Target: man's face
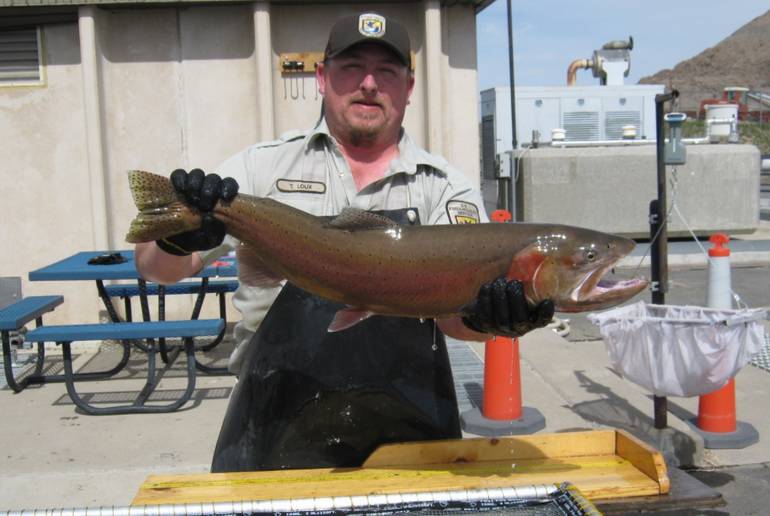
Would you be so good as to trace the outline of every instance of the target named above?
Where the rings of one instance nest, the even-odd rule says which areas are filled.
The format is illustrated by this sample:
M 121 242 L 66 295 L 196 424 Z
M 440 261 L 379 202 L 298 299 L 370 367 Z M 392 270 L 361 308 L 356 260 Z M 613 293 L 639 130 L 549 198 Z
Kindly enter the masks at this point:
M 360 147 L 397 142 L 406 106 L 414 85 L 414 78 L 405 65 L 390 51 L 381 44 L 373 43 L 361 43 L 320 65 L 316 73 L 321 93 L 324 97 L 326 119 L 332 134 L 346 144 Z

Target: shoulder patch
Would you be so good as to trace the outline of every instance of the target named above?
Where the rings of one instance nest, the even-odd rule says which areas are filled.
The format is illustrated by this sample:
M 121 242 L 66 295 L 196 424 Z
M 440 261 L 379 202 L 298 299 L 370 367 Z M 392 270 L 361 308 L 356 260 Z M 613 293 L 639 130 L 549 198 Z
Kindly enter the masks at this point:
M 478 208 L 475 204 L 465 201 L 451 200 L 446 203 L 446 210 L 450 223 L 455 224 L 473 224 L 481 222 Z

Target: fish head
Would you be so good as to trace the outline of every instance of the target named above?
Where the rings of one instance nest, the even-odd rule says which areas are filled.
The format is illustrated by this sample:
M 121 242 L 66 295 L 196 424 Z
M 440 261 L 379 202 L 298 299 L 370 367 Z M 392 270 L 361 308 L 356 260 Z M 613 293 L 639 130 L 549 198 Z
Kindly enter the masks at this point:
M 552 300 L 558 312 L 580 312 L 607 308 L 624 302 L 640 292 L 647 286 L 648 282 L 641 278 L 619 281 L 609 279 L 604 277 L 614 265 L 634 249 L 635 243 L 630 239 L 587 229 L 565 226 L 552 226 L 539 233 L 532 244 L 514 258 L 508 275 L 509 279 L 519 279 L 523 282 L 527 299 L 534 304 L 546 299 Z

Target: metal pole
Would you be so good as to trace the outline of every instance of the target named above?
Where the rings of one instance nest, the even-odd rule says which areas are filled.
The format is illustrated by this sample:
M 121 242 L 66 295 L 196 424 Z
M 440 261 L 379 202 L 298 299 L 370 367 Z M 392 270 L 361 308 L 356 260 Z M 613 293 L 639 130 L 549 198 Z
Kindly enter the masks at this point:
M 667 207 L 666 174 L 664 159 L 664 149 L 665 137 L 663 127 L 664 103 L 674 99 L 679 96 L 678 90 L 674 90 L 667 94 L 659 94 L 655 96 L 656 110 L 656 151 L 657 173 L 657 200 L 653 200 L 650 204 L 651 247 L 651 275 L 653 284 L 652 293 L 652 304 L 665 304 L 665 294 L 668 290 L 667 233 Z M 663 429 L 667 427 L 667 401 L 665 397 L 654 396 L 654 416 L 656 429 Z
M 510 92 L 511 114 L 512 146 L 511 165 L 508 198 L 508 208 L 512 216 L 512 221 L 518 220 L 516 206 L 516 185 L 518 174 L 518 159 L 516 155 L 517 143 L 515 93 L 514 66 L 513 33 L 512 11 L 511 0 L 507 0 L 508 45 L 509 61 L 509 72 Z

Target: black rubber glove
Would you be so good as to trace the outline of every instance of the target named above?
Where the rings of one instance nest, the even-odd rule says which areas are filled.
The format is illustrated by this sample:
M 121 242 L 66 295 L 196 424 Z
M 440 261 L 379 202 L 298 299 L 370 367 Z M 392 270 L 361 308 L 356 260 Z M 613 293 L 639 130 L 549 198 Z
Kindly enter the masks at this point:
M 528 304 L 525 297 L 522 283 L 517 280 L 507 281 L 502 277 L 481 286 L 477 299 L 471 308 L 471 312 L 462 319 L 466 326 L 477 332 L 510 337 L 519 337 L 534 329 L 544 327 L 552 320 L 554 313 L 554 303 L 550 300 L 545 300 L 533 307 Z
M 200 228 L 155 241 L 157 245 L 165 252 L 179 256 L 185 256 L 197 251 L 212 249 L 222 243 L 226 232 L 225 225 L 213 216 L 212 211 L 219 200 L 230 201 L 238 194 L 238 184 L 234 179 L 230 178 L 221 179 L 217 174 L 206 175 L 201 169 L 193 169 L 188 173 L 180 168 L 172 172 L 170 179 L 176 191 L 185 196 L 188 204 L 202 212 L 202 223 Z

